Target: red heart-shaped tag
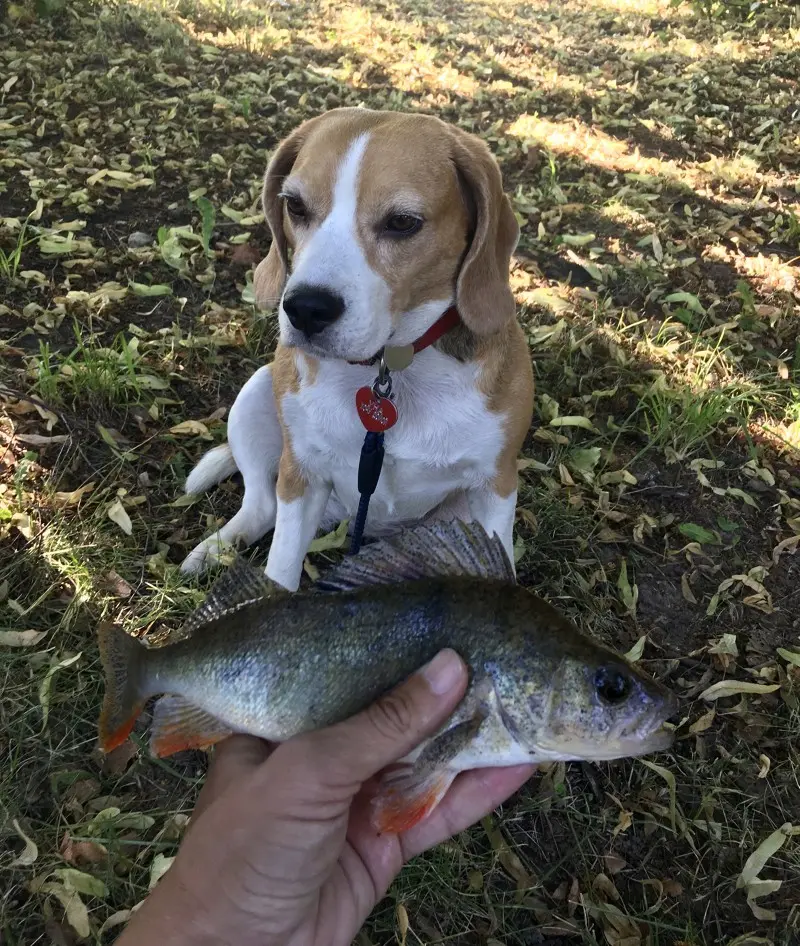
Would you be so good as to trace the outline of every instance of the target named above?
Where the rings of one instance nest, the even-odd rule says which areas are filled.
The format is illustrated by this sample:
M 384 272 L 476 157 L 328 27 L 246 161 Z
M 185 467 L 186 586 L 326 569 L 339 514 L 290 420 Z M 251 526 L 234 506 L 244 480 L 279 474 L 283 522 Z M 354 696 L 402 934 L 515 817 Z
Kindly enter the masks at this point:
M 377 433 L 386 431 L 396 424 L 398 417 L 397 409 L 392 401 L 388 398 L 379 396 L 374 393 L 371 387 L 366 386 L 359 389 L 356 393 L 356 405 L 359 417 L 366 430 Z

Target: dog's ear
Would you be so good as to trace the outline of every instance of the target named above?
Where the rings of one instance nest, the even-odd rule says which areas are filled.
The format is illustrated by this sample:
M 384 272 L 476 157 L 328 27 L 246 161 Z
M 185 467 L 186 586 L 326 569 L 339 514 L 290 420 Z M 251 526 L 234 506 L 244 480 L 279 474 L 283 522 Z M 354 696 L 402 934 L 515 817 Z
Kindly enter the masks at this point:
M 471 218 L 471 239 L 460 268 L 456 286 L 456 303 L 463 321 L 470 330 L 479 335 L 487 335 L 497 331 L 515 316 L 515 301 L 509 285 L 510 259 L 519 239 L 519 227 L 509 200 L 503 191 L 500 169 L 487 145 L 477 137 L 455 129 L 453 135 L 453 158 L 469 207 Z
M 258 306 L 263 309 L 271 309 L 279 303 L 287 279 L 288 269 L 288 252 L 286 235 L 284 229 L 283 205 L 279 196 L 284 180 L 291 170 L 308 133 L 309 122 L 305 122 L 281 143 L 269 162 L 263 183 L 262 200 L 264 214 L 272 235 L 272 242 L 268 255 L 257 265 L 254 276 L 254 293 Z

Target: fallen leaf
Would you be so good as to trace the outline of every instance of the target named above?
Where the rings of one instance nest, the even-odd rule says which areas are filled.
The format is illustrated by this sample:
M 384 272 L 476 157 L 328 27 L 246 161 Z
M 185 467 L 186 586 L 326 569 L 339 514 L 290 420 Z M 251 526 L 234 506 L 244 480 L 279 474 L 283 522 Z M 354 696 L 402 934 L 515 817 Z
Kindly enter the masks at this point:
M 95 482 L 90 482 L 70 492 L 57 492 L 53 494 L 52 500 L 54 505 L 61 508 L 77 505 L 83 496 L 94 490 L 95 486 Z
M 205 424 L 196 420 L 186 420 L 170 428 L 169 432 L 176 435 L 184 435 L 210 437 L 209 431 Z
M 552 427 L 578 427 L 592 431 L 596 430 L 589 418 L 582 415 L 555 416 L 549 423 Z
M 641 659 L 647 639 L 647 635 L 642 635 L 628 652 L 624 654 L 625 659 L 632 663 L 634 663 Z
M 171 286 L 164 284 L 156 284 L 150 285 L 133 282 L 129 282 L 129 287 L 135 295 L 143 297 L 151 297 L 166 296 L 171 294 L 172 290 Z
M 399 937 L 399 946 L 405 946 L 409 927 L 409 920 L 406 907 L 401 903 L 397 903 L 395 907 L 395 913 L 398 927 Z
M 48 669 L 46 674 L 39 687 L 39 701 L 43 712 L 42 733 L 46 729 L 49 716 L 49 711 L 52 683 L 54 677 L 56 673 L 73 665 L 79 660 L 82 655 L 80 652 L 70 657 L 63 659 Z
M 347 541 L 347 533 L 349 520 L 342 520 L 335 530 L 327 534 L 314 539 L 310 544 L 308 551 L 314 553 L 322 552 L 335 549 L 343 548 Z
M 66 888 L 88 896 L 104 899 L 109 895 L 108 887 L 101 879 L 72 867 L 54 869 L 53 874 L 60 878 Z
M 49 882 L 44 884 L 39 888 L 40 892 L 54 896 L 58 899 L 64 909 L 67 921 L 80 938 L 88 938 L 91 932 L 87 908 L 76 891 L 67 889 L 63 884 Z
M 793 555 L 796 553 L 800 544 L 800 534 L 786 538 L 778 543 L 773 550 L 772 555 L 773 564 L 777 564 L 782 554 L 787 553 Z
M 742 681 L 728 680 L 712 685 L 700 694 L 700 698 L 707 701 L 711 701 L 743 693 L 756 694 L 765 694 L 774 692 L 781 687 L 777 684 L 759 684 Z
M 764 839 L 746 861 L 735 884 L 737 889 L 749 886 L 756 879 L 770 858 L 780 850 L 789 838 L 800 833 L 800 826 L 796 827 L 787 822 Z
M 710 728 L 716 716 L 716 711 L 712 708 L 707 711 L 698 718 L 689 728 L 689 732 L 693 734 L 704 732 Z
M 127 769 L 130 763 L 138 754 L 138 747 L 133 740 L 128 739 L 109 753 L 104 756 L 102 762 L 102 769 L 103 773 L 111 775 L 120 775 Z
M 108 518 L 115 522 L 125 534 L 130 536 L 132 533 L 132 522 L 127 512 L 119 499 L 117 499 L 110 505 L 106 511 Z
M 115 571 L 112 570 L 107 573 L 100 582 L 101 586 L 120 598 L 129 598 L 133 593 L 133 587 Z
M 669 806 L 670 822 L 673 832 L 676 832 L 677 818 L 676 795 L 676 782 L 674 774 L 664 767 L 656 764 L 647 760 L 641 759 L 641 763 L 659 775 L 667 784 L 669 796 Z
M 506 872 L 516 883 L 518 892 L 529 889 L 535 885 L 534 878 L 525 867 L 517 854 L 511 849 L 502 832 L 495 824 L 490 814 L 482 819 L 481 823 L 500 864 Z
M 609 854 L 610 855 L 605 855 L 603 859 L 609 875 L 614 876 L 627 867 L 627 861 L 617 855 Z
M 22 513 L 16 513 L 11 516 L 10 525 L 18 530 L 24 538 L 29 541 L 33 538 L 35 534 L 33 524 L 29 515 Z
M 127 923 L 135 911 L 131 909 L 125 909 L 111 914 L 102 924 L 98 930 L 98 939 L 101 939 L 105 932 L 120 925 Z
M 0 632 L 0 646 L 21 647 L 25 647 L 34 646 L 46 636 L 47 631 L 26 630 L 24 631 L 8 631 Z
M 169 857 L 159 853 L 155 855 L 151 864 L 149 881 L 148 885 L 148 889 L 152 891 L 159 881 L 172 865 L 176 857 Z
M 32 446 L 48 446 L 46 445 L 65 443 L 70 439 L 68 435 L 58 435 L 48 436 L 32 434 L 27 435 L 17 434 L 16 439 L 24 444 Z
M 635 615 L 638 598 L 638 587 L 635 583 L 631 585 L 628 578 L 627 571 L 627 561 L 623 558 L 620 564 L 620 571 L 617 583 L 617 587 L 620 593 L 620 597 L 627 610 L 633 615 Z
M 62 858 L 68 863 L 74 866 L 82 864 L 95 864 L 104 863 L 108 858 L 108 849 L 98 842 L 87 840 L 74 841 L 68 833 L 64 834 L 59 850 Z
M 684 572 L 681 577 L 681 588 L 683 599 L 692 604 L 697 604 L 697 599 L 694 594 L 689 583 L 689 573 Z
M 38 848 L 35 842 L 24 832 L 17 819 L 12 819 L 12 825 L 19 836 L 24 841 L 25 845 L 23 850 L 11 863 L 11 867 L 28 867 L 35 863 L 38 857 Z
M 777 651 L 778 655 L 788 662 L 795 666 L 800 667 L 800 652 L 790 651 L 784 648 L 778 648 Z
M 678 526 L 680 532 L 691 541 L 696 541 L 702 543 L 718 545 L 720 542 L 718 535 L 694 523 L 683 523 Z

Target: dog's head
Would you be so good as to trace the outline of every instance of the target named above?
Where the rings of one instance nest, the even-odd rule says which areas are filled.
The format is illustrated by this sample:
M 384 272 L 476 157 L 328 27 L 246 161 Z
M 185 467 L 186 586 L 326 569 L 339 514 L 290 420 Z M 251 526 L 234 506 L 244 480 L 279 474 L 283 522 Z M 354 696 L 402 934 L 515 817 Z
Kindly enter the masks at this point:
M 267 256 L 256 269 L 254 285 L 257 304 L 266 309 L 278 304 L 282 341 L 318 356 L 358 360 L 370 358 L 385 345 L 411 344 L 455 301 L 466 326 L 479 336 L 495 332 L 514 316 L 514 302 L 508 280 L 509 262 L 520 232 L 511 205 L 503 192 L 500 171 L 487 146 L 477 138 L 430 116 L 347 108 L 334 110 L 305 122 L 278 147 L 266 172 L 263 193 L 264 212 L 274 240 Z

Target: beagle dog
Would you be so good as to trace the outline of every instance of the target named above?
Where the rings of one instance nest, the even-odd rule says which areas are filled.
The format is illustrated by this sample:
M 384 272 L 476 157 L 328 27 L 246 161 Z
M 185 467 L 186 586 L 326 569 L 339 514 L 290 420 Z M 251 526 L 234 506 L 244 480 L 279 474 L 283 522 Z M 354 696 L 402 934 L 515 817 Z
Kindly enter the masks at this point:
M 306 121 L 279 145 L 266 170 L 262 204 L 272 236 L 271 249 L 254 273 L 254 294 L 261 309 L 278 306 L 280 340 L 272 363 L 257 370 L 241 390 L 229 413 L 228 442 L 205 454 L 186 480 L 186 492 L 199 493 L 241 470 L 245 493 L 239 512 L 217 532 L 199 544 L 182 563 L 184 572 L 197 572 L 235 542 L 252 543 L 274 528 L 266 576 L 292 592 L 298 588 L 306 552 L 317 532 L 355 515 L 359 504 L 358 464 L 365 433 L 355 402 L 356 391 L 375 382 L 377 358 L 400 350 L 404 367 L 391 373 L 397 422 L 385 435 L 385 461 L 366 521 L 365 535 L 378 537 L 432 516 L 470 518 L 501 538 L 512 563 L 518 455 L 533 418 L 533 374 L 526 338 L 516 319 L 509 279 L 510 259 L 520 232 L 503 188 L 499 167 L 484 142 L 432 116 L 342 107 Z

